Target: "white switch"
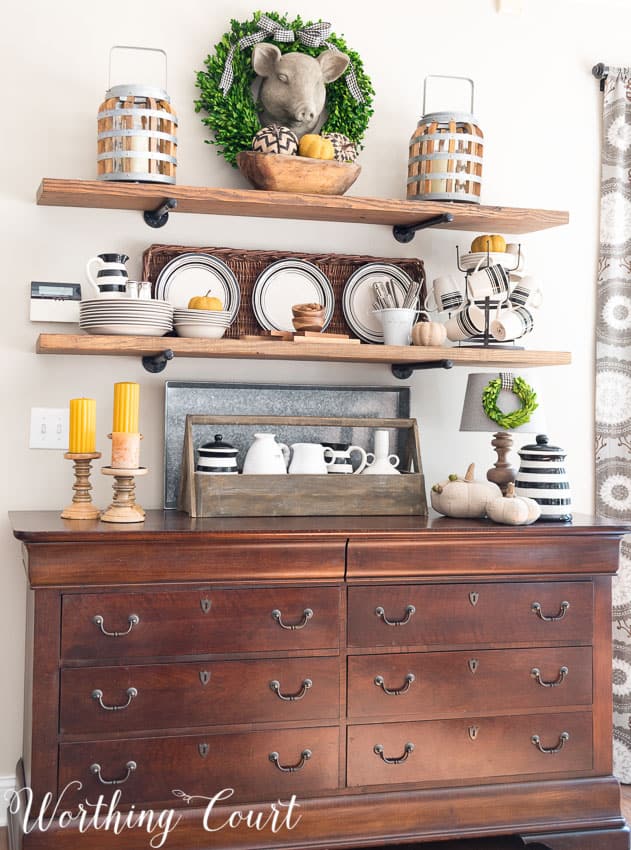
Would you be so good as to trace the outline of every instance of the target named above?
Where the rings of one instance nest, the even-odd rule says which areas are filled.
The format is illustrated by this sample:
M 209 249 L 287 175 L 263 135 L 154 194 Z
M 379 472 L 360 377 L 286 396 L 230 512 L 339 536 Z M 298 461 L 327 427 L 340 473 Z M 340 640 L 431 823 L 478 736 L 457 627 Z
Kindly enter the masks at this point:
M 30 434 L 29 447 L 33 449 L 54 449 L 68 451 L 69 427 L 69 408 L 31 408 Z
M 497 0 L 497 11 L 501 13 L 517 15 L 521 14 L 523 7 L 523 0 Z

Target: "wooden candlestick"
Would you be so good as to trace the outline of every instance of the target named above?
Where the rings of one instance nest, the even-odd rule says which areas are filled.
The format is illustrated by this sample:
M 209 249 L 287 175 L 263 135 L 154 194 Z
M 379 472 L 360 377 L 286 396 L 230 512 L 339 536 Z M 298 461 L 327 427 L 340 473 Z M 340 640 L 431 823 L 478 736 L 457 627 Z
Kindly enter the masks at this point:
M 100 510 L 92 502 L 90 492 L 92 488 L 90 481 L 91 461 L 101 457 L 101 452 L 82 453 L 66 452 L 64 457 L 73 461 L 75 481 L 73 485 L 74 494 L 70 505 L 64 508 L 60 516 L 65 519 L 92 520 L 99 518 Z
M 509 452 L 512 447 L 513 441 L 512 437 L 508 432 L 501 431 L 494 434 L 493 440 L 491 442 L 498 456 L 496 463 L 487 472 L 487 479 L 500 487 L 503 495 L 506 495 L 507 488 L 509 483 L 514 482 L 516 475 L 516 471 L 506 459 Z
M 101 472 L 106 475 L 113 476 L 113 502 L 101 516 L 101 521 L 116 523 L 133 523 L 145 521 L 145 513 L 141 506 L 137 505 L 135 499 L 135 477 L 147 474 L 148 468 L 141 468 L 127 469 L 107 467 L 102 467 Z

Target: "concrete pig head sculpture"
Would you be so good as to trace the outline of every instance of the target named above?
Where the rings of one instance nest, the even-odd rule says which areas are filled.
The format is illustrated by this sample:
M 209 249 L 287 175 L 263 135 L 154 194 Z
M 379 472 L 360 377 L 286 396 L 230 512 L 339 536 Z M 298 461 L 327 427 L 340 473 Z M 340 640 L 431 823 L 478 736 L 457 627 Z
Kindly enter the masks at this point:
M 349 59 L 347 55 L 335 50 L 326 50 L 316 58 L 301 52 L 282 53 L 277 46 L 267 43 L 260 43 L 253 46 L 252 63 L 255 72 L 262 80 L 259 96 L 263 109 L 261 119 L 263 124 L 274 122 L 290 128 L 300 137 L 313 131 L 317 126 L 325 106 L 326 95 L 325 84 L 338 79 L 348 67 Z

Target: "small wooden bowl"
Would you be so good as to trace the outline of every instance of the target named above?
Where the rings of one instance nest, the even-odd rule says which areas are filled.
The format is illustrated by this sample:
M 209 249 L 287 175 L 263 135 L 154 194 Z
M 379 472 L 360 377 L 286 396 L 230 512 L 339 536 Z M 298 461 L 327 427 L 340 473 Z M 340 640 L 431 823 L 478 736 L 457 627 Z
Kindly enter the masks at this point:
M 324 317 L 294 317 L 292 323 L 296 331 L 306 331 L 321 332 L 323 329 L 324 321 Z
M 355 163 L 344 163 L 314 159 L 306 157 L 277 154 L 266 154 L 253 151 L 242 151 L 237 156 L 237 164 L 240 171 L 256 189 L 307 194 L 343 195 L 356 180 L 362 167 Z

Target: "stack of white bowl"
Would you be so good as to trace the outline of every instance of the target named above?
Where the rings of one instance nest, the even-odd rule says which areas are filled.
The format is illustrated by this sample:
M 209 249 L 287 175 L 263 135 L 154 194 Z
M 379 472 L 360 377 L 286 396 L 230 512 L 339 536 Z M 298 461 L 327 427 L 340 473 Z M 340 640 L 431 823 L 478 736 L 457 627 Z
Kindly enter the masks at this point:
M 80 303 L 80 328 L 90 334 L 145 336 L 163 336 L 173 330 L 173 307 L 170 303 L 159 300 L 120 298 L 103 298 L 84 300 Z
M 174 312 L 174 324 L 177 335 L 184 337 L 209 338 L 218 339 L 222 337 L 234 321 L 234 316 L 230 311 L 176 308 Z

